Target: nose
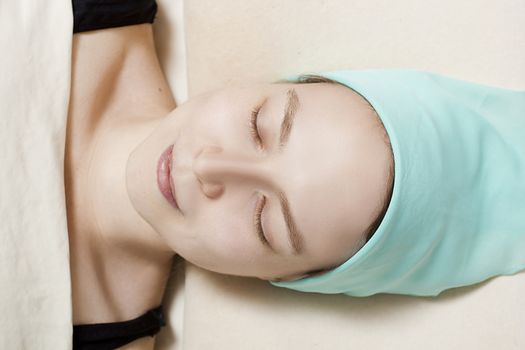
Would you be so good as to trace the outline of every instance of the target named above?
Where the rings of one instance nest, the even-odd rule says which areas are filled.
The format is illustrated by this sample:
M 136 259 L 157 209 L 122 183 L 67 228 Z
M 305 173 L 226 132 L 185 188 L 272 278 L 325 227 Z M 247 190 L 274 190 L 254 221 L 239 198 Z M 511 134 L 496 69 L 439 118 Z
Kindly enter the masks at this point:
M 224 151 L 222 148 L 213 146 L 204 148 L 198 153 L 193 162 L 193 171 L 201 184 L 206 195 L 212 197 L 220 195 L 224 191 L 226 184 L 243 184 L 256 181 L 264 181 L 266 177 L 266 172 L 262 159 L 254 156 L 229 152 Z

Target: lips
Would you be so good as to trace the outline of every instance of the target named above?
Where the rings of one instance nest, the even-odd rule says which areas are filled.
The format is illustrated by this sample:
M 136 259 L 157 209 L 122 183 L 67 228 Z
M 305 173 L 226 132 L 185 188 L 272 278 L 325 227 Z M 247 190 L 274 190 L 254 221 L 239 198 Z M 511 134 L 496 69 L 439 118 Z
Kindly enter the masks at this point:
M 175 198 L 176 195 L 174 187 L 172 186 L 171 175 L 171 162 L 172 156 L 173 144 L 164 150 L 159 159 L 157 163 L 157 181 L 158 187 L 161 193 L 168 202 L 176 209 L 180 210 Z

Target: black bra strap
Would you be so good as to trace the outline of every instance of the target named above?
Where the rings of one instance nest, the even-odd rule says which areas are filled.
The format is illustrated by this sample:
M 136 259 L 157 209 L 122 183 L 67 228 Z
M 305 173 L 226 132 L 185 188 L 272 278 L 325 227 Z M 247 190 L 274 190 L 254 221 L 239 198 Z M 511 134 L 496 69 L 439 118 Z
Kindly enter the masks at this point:
M 155 0 L 72 0 L 73 14 L 73 33 L 132 25 L 147 23 L 153 23 L 157 12 L 157 4 Z
M 156 308 L 148 311 L 143 315 L 131 320 L 119 322 L 78 325 L 73 325 L 73 350 L 110 350 L 126 344 L 136 339 L 147 336 L 153 336 L 160 331 L 160 328 L 166 324 L 163 316 L 162 304 Z

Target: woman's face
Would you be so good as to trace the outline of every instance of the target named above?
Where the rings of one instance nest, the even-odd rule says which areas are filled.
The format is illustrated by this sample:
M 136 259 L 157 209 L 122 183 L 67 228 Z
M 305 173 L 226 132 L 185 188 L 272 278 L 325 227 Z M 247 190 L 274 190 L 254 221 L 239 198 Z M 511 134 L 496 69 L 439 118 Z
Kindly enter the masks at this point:
M 365 231 L 379 212 L 386 191 L 387 168 L 391 160 L 382 127 L 366 101 L 353 91 L 339 84 L 269 84 L 227 88 L 196 96 L 172 111 L 132 153 L 127 164 L 127 190 L 135 210 L 149 223 L 175 252 L 190 262 L 205 269 L 231 275 L 259 277 L 266 280 L 299 278 L 306 273 L 342 263 L 362 246 Z M 162 152 L 173 143 L 171 176 L 180 211 L 171 206 L 158 189 L 156 175 L 157 162 Z M 263 241 L 258 233 L 258 209 L 262 209 L 260 223 L 268 244 Z M 251 131 L 250 121 L 253 111 L 257 111 L 256 134 Z

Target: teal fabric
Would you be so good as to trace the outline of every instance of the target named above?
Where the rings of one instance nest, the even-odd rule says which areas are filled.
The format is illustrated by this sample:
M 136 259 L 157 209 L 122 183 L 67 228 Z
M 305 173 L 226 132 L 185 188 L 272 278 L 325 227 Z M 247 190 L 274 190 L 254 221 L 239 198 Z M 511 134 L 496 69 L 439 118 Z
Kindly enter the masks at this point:
M 436 296 L 445 289 L 475 284 L 497 275 L 511 275 L 525 269 L 525 92 L 492 87 L 460 80 L 434 73 L 415 70 L 372 69 L 314 73 L 340 82 L 360 94 L 375 108 L 388 133 L 394 154 L 395 172 L 392 198 L 384 218 L 374 235 L 358 252 L 341 265 L 325 274 L 292 281 L 270 282 L 275 286 L 301 291 L 333 294 L 340 293 L 361 297 L 381 293 L 402 294 L 420 296 Z

